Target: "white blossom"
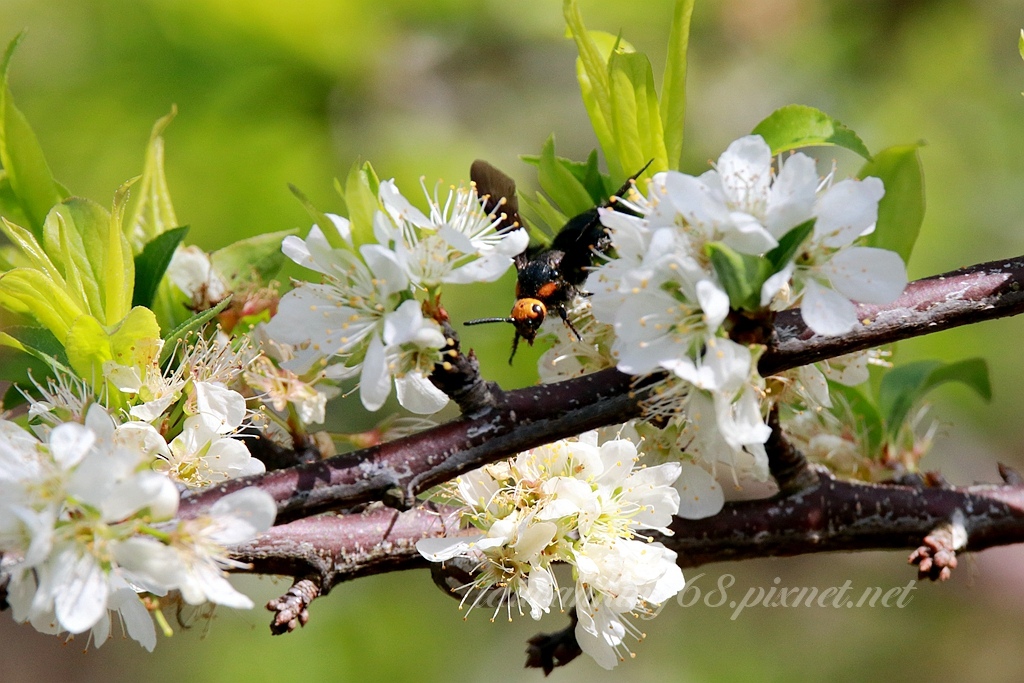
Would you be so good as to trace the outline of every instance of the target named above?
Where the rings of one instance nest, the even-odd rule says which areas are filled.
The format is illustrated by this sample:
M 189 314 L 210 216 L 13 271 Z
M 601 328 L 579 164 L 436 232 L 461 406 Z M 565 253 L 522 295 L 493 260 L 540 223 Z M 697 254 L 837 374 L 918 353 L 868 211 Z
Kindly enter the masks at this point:
M 354 248 L 332 248 L 317 225 L 305 241 L 295 237 L 286 238 L 282 248 L 294 261 L 325 275 L 323 284 L 302 283 L 282 298 L 278 313 L 266 326 L 266 333 L 276 342 L 290 345 L 295 355 L 281 366 L 301 376 L 323 365 L 322 375 L 333 380 L 360 376 L 360 396 L 367 409 L 378 410 L 383 404 L 395 383 L 400 404 L 415 412 L 432 414 L 448 401 L 427 379 L 446 341 L 436 321 L 423 316 L 418 303 L 400 294 L 410 285 L 410 276 L 395 252 L 379 244 L 362 245 L 357 256 Z M 331 216 L 339 238 L 351 247 L 351 236 L 347 219 Z
M 258 474 L 265 471 L 265 465 L 258 459 L 253 457 L 244 443 L 211 426 L 211 417 L 200 414 L 187 418 L 183 423 L 180 434 L 171 441 L 165 451 L 158 454 L 159 460 L 156 468 L 178 482 L 192 489 L 203 488 L 226 479 Z
M 166 277 L 193 302 L 206 304 L 219 302 L 229 294 L 228 286 L 214 268 L 209 255 L 197 246 L 179 246 L 175 251 L 166 272 Z
M 422 540 L 416 545 L 422 555 L 433 562 L 467 557 L 475 566 L 475 579 L 464 587 L 464 603 L 477 604 L 487 592 L 500 591 L 499 608 L 524 603 L 535 620 L 550 609 L 558 590 L 552 563 L 564 561 L 573 567 L 581 644 L 603 666 L 612 666 L 617 660 L 606 653 L 618 651 L 626 630 L 619 617 L 627 612 L 653 613 L 653 608 L 682 590 L 683 580 L 673 552 L 645 540 L 645 528 L 671 533 L 668 527 L 679 507 L 679 495 L 673 485 L 680 472 L 680 463 L 672 462 L 650 467 L 637 467 L 639 455 L 634 442 L 616 438 L 599 445 L 597 433 L 589 432 L 574 440 L 559 441 L 520 454 L 510 461 L 491 465 L 463 475 L 442 488 L 437 497 L 461 506 L 460 519 L 478 530 L 477 534 Z
M 17 621 L 29 621 L 46 632 L 82 633 L 93 628 L 99 645 L 109 632 L 109 609 L 120 614 L 131 636 L 151 648 L 150 629 L 141 624 L 138 597 L 120 592 L 128 585 L 119 567 L 110 561 L 123 537 L 133 532 L 128 520 L 162 521 L 175 513 L 178 501 L 177 489 L 164 477 L 143 467 L 147 454 L 131 449 L 114 437 L 113 422 L 99 405 L 91 406 L 85 424 L 65 423 L 52 428 L 44 444 L 7 421 L 0 422 L 6 448 L 0 467 L 0 552 L 6 556 L 3 571 L 9 577 L 12 607 Z
M 400 404 L 413 412 L 427 414 L 440 410 L 448 401 L 447 396 L 433 385 L 428 378 L 439 357 L 438 350 L 445 346 L 446 340 L 435 320 L 424 317 L 416 300 L 407 300 L 384 318 L 382 335 L 371 339 L 362 367 L 360 378 L 360 395 L 365 408 L 378 411 L 390 393 L 393 379 Z
M 175 586 L 188 604 L 200 604 L 207 601 L 242 609 L 252 608 L 253 604 L 250 599 L 232 587 L 223 570 L 245 566 L 228 557 L 227 548 L 249 541 L 270 528 L 275 518 L 276 506 L 270 495 L 260 489 L 249 487 L 224 496 L 211 506 L 208 514 L 200 518 L 182 521 L 172 533 L 172 546 L 180 565 L 173 567 L 176 574 Z
M 524 250 L 529 242 L 525 229 L 499 230 L 502 219 L 498 205 L 489 213 L 485 212 L 475 187 L 452 187 L 444 203 L 438 198 L 436 188 L 433 196 L 423 187 L 429 206 L 429 215 L 425 215 L 413 206 L 399 191 L 393 180 L 381 182 L 379 193 L 384 211 L 376 214 L 373 227 L 379 243 L 392 247 L 413 283 L 420 287 L 432 289 L 443 283 L 465 284 L 475 282 L 493 282 L 511 267 L 515 256 Z

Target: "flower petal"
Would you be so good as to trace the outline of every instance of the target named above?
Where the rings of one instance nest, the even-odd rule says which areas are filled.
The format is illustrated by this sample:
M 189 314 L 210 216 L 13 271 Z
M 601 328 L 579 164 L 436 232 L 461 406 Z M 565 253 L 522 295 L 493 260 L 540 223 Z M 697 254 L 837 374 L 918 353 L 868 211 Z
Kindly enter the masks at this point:
M 817 334 L 825 336 L 832 336 L 849 332 L 857 323 L 856 308 L 849 300 L 832 290 L 821 286 L 812 280 L 808 280 L 805 284 L 805 289 L 801 309 L 801 316 L 810 329 Z
M 398 378 L 395 381 L 397 399 L 402 406 L 412 412 L 425 415 L 435 413 L 447 405 L 449 399 L 447 395 L 431 383 L 429 379 L 416 370 Z
M 828 277 L 836 291 L 854 301 L 875 304 L 887 304 L 896 299 L 905 289 L 907 282 L 907 275 L 905 265 L 901 257 L 893 251 L 878 248 L 864 247 L 854 247 L 837 252 L 829 262 L 819 267 L 819 271 Z
M 720 512 L 724 504 L 724 493 L 721 487 L 712 475 L 703 468 L 693 463 L 683 462 L 681 473 L 675 483 L 675 487 L 679 494 L 679 509 L 677 515 L 682 518 L 695 520 L 714 516 Z

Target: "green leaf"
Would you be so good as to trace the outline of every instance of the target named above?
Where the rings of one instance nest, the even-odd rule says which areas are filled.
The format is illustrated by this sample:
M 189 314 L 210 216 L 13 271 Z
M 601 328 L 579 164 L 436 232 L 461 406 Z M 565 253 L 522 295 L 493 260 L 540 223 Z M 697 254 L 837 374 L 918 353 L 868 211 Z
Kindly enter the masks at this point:
M 87 381 L 98 392 L 103 385 L 103 364 L 113 359 L 109 336 L 103 326 L 95 317 L 86 314 L 78 317 L 71 326 L 65 338 L 65 349 L 71 366 L 76 375 Z
M 973 390 L 985 401 L 991 400 L 991 387 L 987 365 L 984 359 L 974 358 L 947 364 L 936 360 L 925 360 L 908 363 L 892 369 L 883 377 L 879 391 L 879 407 L 885 418 L 888 434 L 892 439 L 897 435 L 911 411 L 931 390 L 945 383 L 958 382 Z
M 530 232 L 531 242 L 546 247 L 550 246 L 555 234 L 563 227 L 569 218 L 556 208 L 538 191 L 533 198 L 519 191 L 520 213 L 531 227 Z
M 769 275 L 780 271 L 794 258 L 805 240 L 812 232 L 815 221 L 813 218 L 789 230 L 779 241 L 778 245 L 764 255 L 771 267 Z
M 355 164 L 346 179 L 345 186 L 344 199 L 349 212 L 349 218 L 353 245 L 357 250 L 362 245 L 375 242 L 373 231 L 373 222 L 374 216 L 379 207 L 378 193 L 380 181 L 369 162 L 365 162 L 361 165 Z M 337 245 L 328 238 L 332 246 L 337 248 L 341 244 Z
M 864 178 L 870 176 L 879 177 L 883 182 L 886 191 L 878 207 L 878 218 L 875 231 L 866 238 L 866 245 L 895 251 L 903 258 L 904 262 L 908 262 L 921 227 L 925 211 L 925 197 L 923 171 L 919 153 L 919 143 L 892 147 L 882 150 L 860 170 L 857 177 Z
M 6 171 L 0 168 L 0 216 L 10 220 L 14 223 L 21 225 L 31 225 L 30 220 L 25 212 L 20 200 L 12 187 Z
M 574 216 L 593 208 L 594 204 L 587 189 L 575 175 L 558 161 L 554 153 L 554 137 L 552 134 L 544 144 L 541 152 L 538 177 L 541 187 L 563 214 Z
M 66 292 L 64 287 L 60 286 L 40 271 L 28 268 L 17 268 L 0 276 L 0 305 L 16 313 L 29 314 L 49 330 L 59 340 L 65 339 L 69 329 L 76 319 L 85 313 Z
M 38 140 L 23 114 L 15 106 L 8 82 L 8 70 L 12 56 L 24 33 L 20 33 L 10 42 L 0 63 L 0 163 L 6 171 L 7 177 L 24 214 L 28 218 L 31 231 L 40 238 L 44 220 L 51 208 L 65 197 L 60 187 L 54 180 Z
M 856 388 L 835 382 L 828 381 L 829 391 L 834 403 L 843 403 L 848 407 L 855 418 L 854 422 L 858 427 L 860 432 L 859 436 L 863 441 L 867 453 L 873 457 L 880 457 L 885 434 L 884 423 L 878 409 L 874 404 L 863 392 Z
M 132 306 L 134 282 L 134 261 L 131 247 L 123 228 L 123 222 L 128 196 L 129 187 L 135 181 L 131 180 L 122 184 L 115 193 L 106 238 L 104 257 L 104 263 L 107 270 L 105 277 L 100 281 L 103 286 L 105 324 L 110 325 L 118 323 L 128 314 Z
M 330 245 L 334 248 L 348 248 L 348 245 L 339 233 L 333 221 L 323 212 L 317 208 L 299 188 L 289 183 L 289 187 L 292 193 L 301 203 L 314 223 L 318 226 Z M 344 192 L 338 183 L 337 188 L 343 199 Z
M 227 283 L 230 290 L 234 291 L 249 283 L 264 285 L 275 276 L 285 262 L 286 258 L 281 249 L 282 242 L 285 237 L 296 234 L 295 229 L 259 235 L 242 240 L 216 251 L 211 254 L 211 261 L 215 270 Z
M 614 193 L 615 189 L 609 176 L 600 172 L 598 162 L 598 156 L 597 149 L 592 149 L 584 165 L 564 160 L 563 165 L 571 164 L 574 174 L 582 173 L 576 176 L 585 186 L 595 205 L 603 204 Z
M 132 309 L 109 336 L 112 359 L 122 365 L 145 369 L 156 359 L 161 349 L 160 328 L 153 312 L 147 308 L 139 306 Z
M 46 251 L 59 267 L 63 277 L 67 282 L 66 289 L 84 311 L 100 317 L 103 313 L 103 300 L 100 283 L 105 274 L 103 259 L 103 246 L 110 216 L 104 208 L 86 199 L 72 198 L 55 206 L 45 219 L 43 230 L 43 244 Z
M 189 230 L 188 225 L 163 231 L 145 245 L 142 250 L 134 259 L 135 267 L 135 279 L 132 302 L 133 306 L 151 306 L 156 295 L 158 287 L 172 259 L 174 252 Z
M 79 300 L 79 306 L 106 325 L 113 325 L 120 321 L 130 309 L 134 285 L 134 261 L 128 241 L 121 229 L 121 220 L 127 187 L 123 185 L 116 194 L 113 214 L 91 200 L 73 197 L 57 205 L 47 218 L 44 227 L 44 247 L 49 255 L 56 257 L 68 284 L 69 293 Z
M 661 119 L 668 170 L 678 170 L 683 147 L 686 99 L 687 58 L 691 19 L 694 4 L 694 0 L 676 0 L 667 51 L 667 60 L 662 82 L 660 108 Z
M 623 52 L 616 50 L 609 57 L 609 79 L 611 91 L 612 123 L 618 166 L 625 170 L 622 177 L 611 174 L 616 181 L 624 180 L 633 170 L 641 168 L 650 160 L 651 164 L 644 173 L 648 176 L 668 168 L 662 123 L 651 65 L 647 57 L 643 53 Z M 611 156 L 610 150 L 605 149 L 606 156 Z
M 589 154 L 586 162 L 577 162 L 564 157 L 556 156 L 556 161 L 573 174 L 576 179 L 584 186 L 590 197 L 593 206 L 605 202 L 614 190 L 611 186 L 610 178 L 600 172 L 598 164 L 598 156 L 596 148 Z M 520 160 L 539 168 L 541 161 L 541 155 L 521 155 Z
M 231 296 L 223 300 L 213 307 L 204 311 L 197 313 L 177 327 L 172 330 L 163 337 L 164 344 L 159 357 L 159 363 L 162 368 L 175 351 L 179 341 L 183 340 L 190 334 L 196 332 L 222 312 L 230 304 Z
M 24 265 L 42 271 L 49 277 L 57 282 L 62 283 L 63 279 L 60 270 L 51 260 L 32 232 L 4 218 L 0 222 L 0 228 L 14 246 L 18 248 L 24 257 Z
M 47 328 L 30 326 L 7 326 L 0 335 L 6 335 L 17 342 L 19 346 L 14 348 L 30 353 L 36 352 L 46 358 L 64 364 L 68 363 L 63 344 Z M 0 342 L 11 347 L 10 340 L 0 340 Z
M 1024 29 L 1022 29 L 1020 33 L 1018 44 L 1018 50 L 1023 60 L 1024 58 Z
M 612 129 L 611 95 L 607 65 L 611 47 L 603 51 L 596 42 L 597 32 L 588 32 L 585 26 L 576 0 L 563 0 L 563 12 L 569 33 L 575 42 L 579 56 L 576 64 L 577 76 L 584 103 L 594 131 L 601 146 L 607 154 L 614 148 L 614 139 Z M 613 176 L 624 175 L 624 169 L 613 167 L 619 163 L 617 159 L 608 158 L 608 164 Z
M 20 388 L 22 382 L 15 382 L 9 386 L 2 396 L 2 405 L 10 411 L 28 403 Z M 0 354 L 0 363 L 4 362 L 4 358 Z M 40 378 L 41 375 L 32 374 Z M 25 377 L 27 380 L 27 371 Z
M 172 106 L 171 111 L 154 124 L 145 154 L 142 174 L 139 181 L 138 194 L 126 224 L 126 228 L 133 251 L 137 255 L 160 235 L 179 226 L 171 200 L 164 167 L 164 145 L 163 132 L 177 114 L 177 108 Z
M 946 364 L 939 368 L 931 374 L 927 387 L 928 391 L 948 382 L 958 382 L 971 389 L 982 399 L 986 402 L 990 402 L 992 397 L 992 391 L 989 373 L 986 360 L 982 358 L 973 358 Z
M 757 310 L 760 306 L 760 293 L 761 285 L 767 277 L 767 263 L 763 258 L 739 253 L 722 243 L 714 242 L 706 245 L 705 249 L 718 276 L 730 300 L 730 308 L 735 309 Z
M 836 146 L 848 149 L 867 159 L 871 159 L 870 153 L 863 141 L 850 129 L 838 121 L 819 110 L 805 105 L 788 105 L 775 111 L 754 128 L 753 133 L 762 136 L 771 147 L 773 155 L 806 146 Z
M 73 376 L 72 371 L 66 366 L 67 360 L 63 353 L 63 346 L 44 328 L 6 328 L 7 332 L 0 332 L 0 379 L 13 383 L 10 389 L 4 394 L 2 403 L 5 409 L 14 409 L 27 401 L 18 386 L 27 391 L 31 390 L 33 383 L 37 382 L 45 386 L 46 380 L 57 372 Z M 51 355 L 47 351 L 59 349 L 58 353 Z M 36 348 L 33 344 L 39 344 L 40 348 Z

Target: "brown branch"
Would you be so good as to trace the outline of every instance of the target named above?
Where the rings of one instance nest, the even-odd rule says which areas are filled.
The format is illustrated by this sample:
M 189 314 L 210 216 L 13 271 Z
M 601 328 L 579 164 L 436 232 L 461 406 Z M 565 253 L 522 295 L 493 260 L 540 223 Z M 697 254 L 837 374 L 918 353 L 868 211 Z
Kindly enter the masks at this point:
M 624 422 L 640 415 L 640 395 L 633 390 L 634 378 L 612 369 L 568 381 L 505 393 L 501 405 L 406 438 L 348 454 L 251 477 L 230 480 L 183 499 L 180 514 L 185 517 L 196 516 L 225 494 L 254 484 L 271 494 L 278 503 L 278 522 L 289 521 L 327 510 L 348 508 L 391 497 L 411 505 L 416 495 L 461 473 L 521 451 L 602 426 Z
M 1024 313 L 1024 256 L 1014 258 L 975 265 L 910 283 L 898 300 L 884 306 L 860 304 L 856 307 L 861 324 L 847 334 L 834 337 L 814 336 L 800 318 L 799 309 L 780 312 L 775 321 L 775 336 L 759 363 L 760 375 L 767 376 L 788 369 L 833 357 L 951 328 Z
M 564 382 L 490 395 L 496 404 L 420 434 L 353 453 L 244 479 L 232 480 L 187 498 L 182 504 L 182 516 L 198 514 L 224 494 L 254 484 L 268 491 L 278 503 L 280 523 L 328 510 L 340 510 L 384 499 L 409 507 L 417 494 L 460 473 L 539 445 L 604 425 L 620 423 L 640 416 L 643 393 L 630 377 L 612 369 Z M 758 366 L 764 376 L 812 362 L 948 328 L 1024 312 L 1024 257 L 970 267 L 911 283 L 901 297 L 887 306 L 858 306 L 863 323 L 842 337 L 813 336 L 800 319 L 798 310 L 778 314 L 773 337 Z
M 978 485 L 966 487 L 934 488 L 841 481 L 819 470 L 816 486 L 790 496 L 728 503 L 718 515 L 700 520 L 676 519 L 671 526 L 673 536 L 651 535 L 679 554 L 677 563 L 686 569 L 709 563 L 772 556 L 788 556 L 824 552 L 878 549 L 919 549 L 923 540 L 955 520 L 961 521 L 968 537 L 962 550 L 977 551 L 994 546 L 1024 542 L 1024 485 Z M 415 509 L 400 513 L 386 507 L 359 514 L 319 516 L 275 527 L 250 544 L 237 549 L 233 557 L 252 564 L 255 572 L 300 576 L 319 575 L 324 594 L 337 583 L 366 575 L 422 567 L 428 564 L 415 550 L 415 542 L 424 537 L 477 532 L 446 527 L 447 510 Z
M 780 492 L 784 495 L 794 494 L 817 484 L 817 477 L 803 454 L 786 438 L 780 424 L 777 406 L 773 406 L 768 417 L 768 424 L 771 429 L 771 433 L 765 445 L 768 462 L 769 472 L 778 485 Z
M 308 601 L 339 582 L 367 575 L 427 565 L 414 546 L 420 538 L 462 532 L 445 526 L 445 516 L 419 508 L 403 511 L 378 505 L 357 513 L 309 516 L 320 511 L 345 509 L 385 499 L 410 507 L 417 494 L 460 473 L 535 446 L 601 426 L 641 416 L 644 387 L 612 369 L 556 384 L 503 393 L 479 379 L 473 357 L 460 354 L 454 337 L 451 345 L 460 366 L 449 380 L 471 414 L 420 434 L 354 453 L 225 484 L 182 500 L 182 515 L 197 515 L 226 492 L 258 484 L 278 501 L 279 525 L 235 553 L 238 559 L 252 563 L 252 571 L 288 575 L 308 581 L 318 591 L 304 590 L 271 603 L 277 630 L 288 630 L 308 618 Z M 1024 487 L 1014 473 L 1005 474 L 1006 485 L 959 488 L 871 484 L 838 481 L 826 473 L 812 471 L 773 424 L 774 475 L 785 485 L 777 498 L 727 504 L 718 516 L 696 521 L 676 519 L 672 535 L 658 538 L 678 553 L 679 565 L 690 568 L 709 562 L 843 550 L 914 548 L 910 560 L 932 579 L 945 577 L 956 563 L 952 521 L 963 524 L 969 550 L 1024 541 Z M 954 326 L 1020 313 L 1024 308 L 1022 259 L 977 266 L 913 283 L 891 306 L 859 306 L 863 323 L 843 337 L 823 338 L 810 334 L 794 311 L 781 313 L 759 367 L 763 376 L 823 359 Z M 544 652 L 538 654 L 541 665 L 549 663 Z

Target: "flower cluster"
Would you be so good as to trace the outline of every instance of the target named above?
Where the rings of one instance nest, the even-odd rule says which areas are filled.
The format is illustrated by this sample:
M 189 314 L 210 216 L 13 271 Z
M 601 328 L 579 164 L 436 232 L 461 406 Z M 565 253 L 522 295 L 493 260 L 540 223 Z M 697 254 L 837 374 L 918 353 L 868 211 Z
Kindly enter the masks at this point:
M 67 421 L 48 430 L 43 440 L 12 422 L 0 419 L 0 573 L 8 579 L 8 597 L 15 619 L 48 633 L 90 633 L 98 647 L 110 636 L 112 614 L 118 615 L 128 635 L 151 651 L 155 645 L 155 628 L 145 595 L 162 596 L 176 589 L 189 604 L 212 602 L 238 607 L 252 607 L 250 600 L 233 589 L 224 577 L 224 569 L 233 566 L 223 546 L 247 541 L 272 525 L 276 505 L 267 493 L 249 488 L 220 499 L 205 518 L 176 521 L 179 491 L 169 478 L 153 470 L 145 444 L 160 434 L 130 428 L 134 423 L 119 426 L 100 405 L 91 405 L 82 424 Z
M 295 237 L 285 238 L 282 249 L 291 260 L 322 275 L 322 283 L 301 282 L 281 299 L 279 311 L 265 329 L 272 340 L 289 347 L 292 355 L 282 366 L 300 377 L 322 372 L 325 377 L 335 380 L 358 376 L 361 401 L 368 410 L 377 410 L 384 404 L 394 385 L 399 403 L 412 412 L 429 415 L 443 407 L 448 399 L 428 379 L 447 341 L 437 321 L 425 315 L 415 295 L 426 292 L 429 304 L 442 283 L 487 282 L 499 278 L 512 264 L 512 258 L 526 247 L 528 239 L 524 230 L 499 230 L 502 216 L 484 211 L 474 188 L 454 187 L 444 204 L 428 195 L 429 216 L 419 211 L 399 193 L 393 181 L 384 181 L 379 186 L 379 207 L 372 218 L 376 243 L 356 245 L 348 219 L 329 214 L 330 226 L 314 226 L 305 240 Z
M 762 480 L 768 473 L 763 445 L 770 432 L 763 418 L 769 402 L 778 402 L 756 370 L 759 349 L 731 340 L 731 311 L 777 309 L 800 303 L 805 323 L 818 334 L 833 335 L 848 331 L 857 323 L 854 302 L 888 303 L 901 293 L 907 282 L 904 264 L 895 252 L 853 244 L 856 239 L 873 231 L 883 187 L 877 178 L 836 182 L 818 177 L 814 160 L 800 153 L 778 159 L 776 170 L 769 146 L 757 135 L 734 141 L 711 170 L 697 177 L 675 172 L 656 173 L 644 195 L 634 192 L 620 203 L 628 210 L 600 209 L 601 219 L 609 232 L 615 253 L 592 271 L 584 286 L 592 319 L 605 326 L 588 345 L 564 339 L 545 356 L 542 375 L 558 378 L 611 364 L 632 375 L 665 374 L 652 391 L 649 413 L 672 425 L 687 453 L 714 468 L 720 461 Z M 804 405 L 828 405 L 828 387 L 819 371 L 810 367 L 801 376 L 816 392 L 801 394 Z M 755 277 L 734 264 L 758 263 Z M 753 290 L 753 297 L 742 298 L 743 286 Z
M 681 472 L 679 462 L 637 468 L 638 453 L 634 442 L 618 438 L 599 445 L 596 433 L 590 432 L 574 440 L 560 441 L 522 453 L 511 461 L 490 465 L 456 479 L 438 491 L 438 498 L 459 506 L 460 521 L 479 530 L 477 535 L 423 540 L 416 545 L 423 556 L 435 563 L 463 557 L 474 564 L 475 581 L 464 586 L 463 603 L 478 604 L 491 590 L 499 593 L 498 611 L 505 604 L 510 617 L 513 602 L 522 614 L 524 602 L 536 620 L 557 600 L 563 608 L 553 564 L 559 562 L 571 565 L 575 587 L 573 595 L 578 617 L 576 636 L 581 648 L 605 668 L 613 668 L 628 650 L 625 640 L 627 635 L 639 640 L 643 635 L 626 617 L 637 614 L 652 616 L 656 608 L 683 588 L 683 576 L 675 561 L 675 553 L 643 537 L 644 528 L 671 534 L 667 527 L 679 508 L 679 495 L 672 485 Z
M 237 349 L 227 342 L 198 337 L 182 347 L 180 360 L 172 370 L 163 373 L 155 356 L 147 362 L 129 365 L 108 361 L 102 366 L 108 388 L 119 392 L 117 404 L 122 406 L 116 430 L 119 434 L 128 435 L 139 452 L 154 460 L 154 467 L 187 488 L 199 489 L 226 479 L 264 472 L 265 468 L 235 436 L 243 426 L 248 415 L 245 398 L 232 387 L 254 360 L 255 353 L 244 341 Z M 55 427 L 69 421 L 82 422 L 93 398 L 87 384 L 59 374 L 44 386 L 35 386 L 41 398 L 28 397 L 35 429 L 42 436 Z

